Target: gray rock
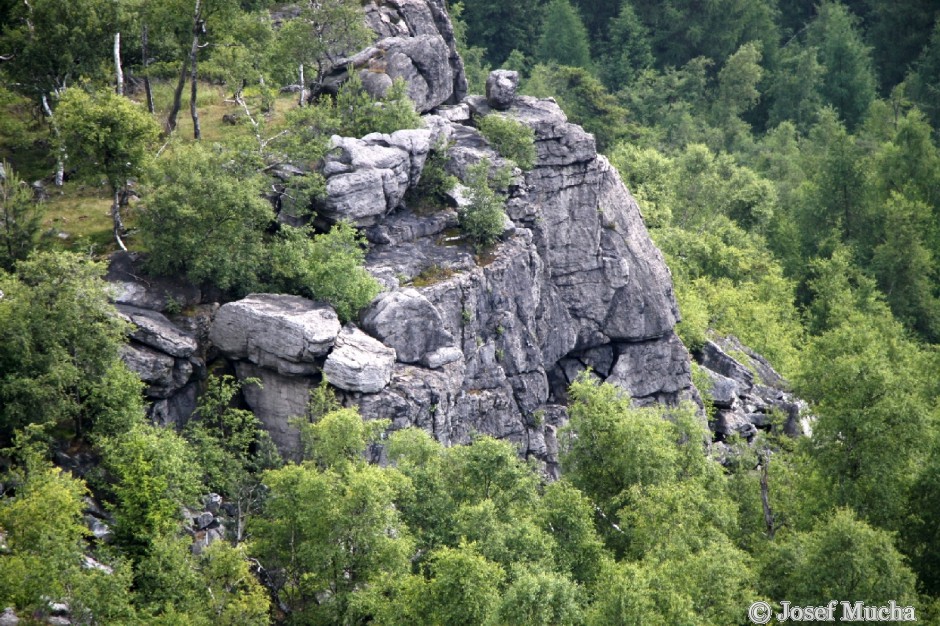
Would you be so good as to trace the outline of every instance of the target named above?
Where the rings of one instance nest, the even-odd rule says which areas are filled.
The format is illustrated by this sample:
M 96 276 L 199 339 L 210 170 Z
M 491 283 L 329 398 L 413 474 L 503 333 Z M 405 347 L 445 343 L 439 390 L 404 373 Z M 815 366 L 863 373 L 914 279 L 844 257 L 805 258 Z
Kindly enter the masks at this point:
M 327 358 L 322 372 L 333 386 L 349 391 L 367 393 L 374 393 L 382 390 L 390 382 L 393 365 L 396 359 L 395 350 L 384 345 L 379 341 L 367 335 L 355 327 L 346 326 L 336 339 L 334 348 Z
M 704 371 L 710 380 L 710 389 L 707 390 L 716 406 L 722 408 L 732 408 L 737 404 L 739 393 L 739 386 L 737 382 L 710 370 L 704 368 Z
M 690 387 L 690 358 L 686 349 L 676 335 L 670 334 L 667 338 L 635 343 L 623 344 L 618 348 L 619 356 L 611 374 L 607 381 L 618 385 L 627 390 L 635 399 L 658 394 L 673 394 Z
M 198 530 L 202 530 L 210 526 L 215 520 L 215 516 L 211 513 L 207 511 L 204 511 L 197 514 L 192 517 L 194 527 Z
M 191 307 L 199 304 L 202 294 L 198 288 L 176 279 L 148 277 L 144 279 L 147 274 L 143 269 L 140 254 L 127 252 L 118 252 L 110 256 L 110 263 L 106 278 L 111 287 L 112 299 L 117 303 L 160 312 Z
M 90 569 L 100 571 L 108 575 L 113 574 L 113 568 L 102 563 L 87 555 L 82 555 L 82 567 L 85 569 Z
M 487 102 L 492 108 L 499 110 L 506 110 L 510 108 L 516 97 L 516 93 L 519 82 L 519 72 L 499 69 L 491 72 L 488 77 L 485 85 Z
M 168 397 L 156 400 L 149 410 L 148 417 L 153 423 L 167 427 L 180 428 L 186 424 L 196 409 L 199 384 L 194 381 L 179 389 L 170 391 Z
M 711 341 L 706 341 L 701 351 L 700 363 L 706 368 L 723 376 L 731 379 L 740 385 L 743 391 L 750 390 L 754 383 L 754 375 L 749 369 L 723 351 L 717 344 Z
M 130 370 L 136 373 L 142 380 L 153 388 L 162 388 L 173 389 L 173 377 L 176 360 L 167 354 L 139 344 L 130 343 L 121 346 L 121 355 L 124 362 Z
M 221 306 L 210 329 L 210 341 L 229 358 L 247 360 L 255 364 L 275 370 L 282 374 L 311 374 L 319 370 L 317 360 L 328 352 L 341 328 L 337 315 L 330 306 L 295 296 L 268 294 L 253 294 L 244 299 Z
M 394 69 L 388 73 L 407 71 L 399 74 L 409 82 L 410 91 L 417 94 L 426 93 L 434 95 L 416 101 L 422 112 L 446 102 L 458 102 L 466 95 L 467 84 L 462 61 L 457 51 L 453 28 L 447 13 L 443 0 L 397 0 L 393 2 L 381 2 L 373 0 L 365 5 L 366 21 L 380 39 L 377 48 L 382 45 L 381 40 L 392 38 L 428 38 L 430 50 L 414 52 L 408 49 L 395 50 L 408 57 L 411 65 L 420 77 L 408 71 L 408 64 L 398 63 L 389 64 Z M 338 66 L 342 69 L 347 64 L 340 62 Z
M 91 515 L 85 515 L 85 523 L 95 540 L 106 543 L 110 542 L 113 537 L 113 532 L 108 524 L 96 517 Z
M 120 314 L 133 325 L 131 337 L 141 343 L 175 357 L 189 357 L 196 351 L 197 345 L 195 338 L 179 329 L 167 318 L 162 314 L 158 312 L 131 306 L 118 304 L 117 308 Z
M 395 349 L 398 361 L 405 363 L 417 363 L 423 361 L 430 367 L 429 354 L 444 348 L 456 349 L 454 337 L 446 329 L 438 310 L 422 295 L 414 289 L 405 289 L 392 292 L 379 299 L 368 309 L 363 318 L 363 329 L 386 344 Z M 432 358 L 437 367 L 460 357 L 445 360 L 453 354 L 439 354 Z
M 417 184 L 431 145 L 431 131 L 422 129 L 396 131 L 390 135 L 372 134 L 360 139 L 335 136 L 331 139 L 332 150 L 324 160 L 323 173 L 327 179 L 326 197 L 319 215 L 330 221 L 345 220 L 362 227 L 376 224 L 386 215 L 400 206 L 407 190 Z
M 311 389 L 316 385 L 316 381 L 310 377 L 288 376 L 280 374 L 273 370 L 257 366 L 247 362 L 241 361 L 235 363 L 236 372 L 239 379 L 256 378 L 260 380 L 260 385 L 247 385 L 242 388 L 244 398 L 249 407 L 262 423 L 280 452 L 286 457 L 298 459 L 300 450 L 299 431 L 289 422 L 294 418 L 305 415 Z
M 211 493 L 204 498 L 204 503 L 207 511 L 215 515 L 219 513 L 223 503 L 223 498 L 219 494 Z

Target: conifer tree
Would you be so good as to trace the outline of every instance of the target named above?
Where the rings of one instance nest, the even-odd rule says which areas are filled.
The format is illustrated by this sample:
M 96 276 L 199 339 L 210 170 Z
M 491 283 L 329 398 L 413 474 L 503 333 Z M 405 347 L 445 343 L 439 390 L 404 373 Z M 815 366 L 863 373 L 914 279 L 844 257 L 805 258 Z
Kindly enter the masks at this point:
M 592 66 L 587 31 L 577 12 L 568 0 L 552 0 L 547 6 L 541 35 L 537 49 L 537 56 L 543 62 L 575 67 L 588 68 Z

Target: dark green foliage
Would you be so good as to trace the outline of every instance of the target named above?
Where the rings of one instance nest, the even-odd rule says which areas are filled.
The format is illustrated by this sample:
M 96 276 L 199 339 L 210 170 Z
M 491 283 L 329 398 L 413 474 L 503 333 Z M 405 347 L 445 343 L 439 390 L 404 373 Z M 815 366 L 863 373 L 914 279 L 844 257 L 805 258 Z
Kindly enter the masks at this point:
M 857 18 L 839 3 L 827 1 L 820 5 L 818 15 L 807 29 L 807 43 L 817 50 L 819 63 L 824 69 L 822 84 L 820 90 L 825 102 L 835 108 L 850 129 L 858 125 L 875 96 L 875 83 L 869 46 L 865 45 L 858 29 Z
M 129 179 L 140 174 L 151 149 L 160 132 L 159 126 L 143 107 L 115 94 L 109 90 L 89 94 L 77 88 L 70 88 L 61 97 L 57 111 L 63 144 L 71 162 L 87 175 L 92 173 L 96 177 L 105 176 L 113 194 L 123 188 Z
M 329 232 L 311 236 L 310 230 L 282 226 L 277 238 L 270 246 L 268 252 L 266 285 L 276 291 L 294 293 L 329 302 L 342 320 L 350 320 L 379 293 L 379 283 L 364 269 L 365 249 L 364 240 L 352 226 L 341 222 L 332 227 Z
M 470 0 L 460 4 L 464 7 L 460 13 L 467 24 L 467 45 L 483 48 L 486 62 L 491 65 L 500 66 L 508 57 L 513 50 L 517 49 L 530 56 L 534 52 L 540 33 L 539 28 L 543 14 L 539 0 L 520 0 L 516 2 L 505 2 L 501 0 Z
M 7 161 L 0 161 L 0 269 L 11 271 L 15 263 L 26 258 L 34 247 L 41 223 L 42 213 L 40 205 L 34 200 L 32 191 L 26 183 L 20 179 Z
M 116 537 L 127 551 L 136 556 L 148 554 L 151 548 L 172 535 L 182 523 L 181 507 L 193 504 L 200 485 L 200 472 L 192 449 L 184 439 L 170 429 L 138 423 L 130 431 L 101 440 L 103 463 L 113 480 L 110 490 L 114 496 L 112 507 L 115 523 L 114 529 Z
M 545 8 L 545 17 L 542 27 L 542 32 L 536 48 L 536 56 L 542 63 L 578 67 L 587 69 L 592 65 L 588 36 L 587 32 L 577 12 L 569 0 L 550 0 Z
M 433 146 L 429 153 L 417 184 L 406 192 L 405 202 L 409 207 L 418 212 L 432 211 L 442 207 L 448 200 L 448 195 L 458 183 L 457 178 L 447 172 L 445 168 L 447 163 L 449 146 L 445 141 Z
M 627 111 L 615 96 L 609 93 L 602 83 L 589 72 L 581 68 L 540 64 L 533 68 L 532 75 L 525 85 L 525 94 L 540 97 L 554 97 L 565 111 L 571 121 L 581 125 L 596 137 L 599 150 L 605 151 L 627 135 L 632 129 L 629 125 Z
M 498 114 L 491 114 L 479 120 L 477 124 L 480 131 L 501 156 L 511 160 L 523 170 L 530 170 L 535 164 L 537 155 L 535 147 L 535 138 L 534 131 L 523 123 L 508 117 Z
M 38 101 L 41 96 L 61 92 L 82 78 L 100 79 L 110 55 L 112 42 L 118 19 L 118 4 L 102 0 L 82 0 L 64 3 L 57 0 L 32 0 L 28 3 L 17 3 L 10 11 L 10 22 L 3 22 L 3 30 L 0 34 L 0 47 L 5 55 L 12 54 L 10 62 L 4 64 L 4 69 L 21 91 Z
M 119 351 L 126 328 L 110 304 L 108 287 L 102 278 L 104 267 L 71 254 L 61 253 L 41 253 L 18 263 L 15 277 L 0 272 L 0 333 L 4 338 L 0 346 L 0 437 L 8 442 L 14 430 L 31 423 L 52 424 L 71 429 L 75 433 L 109 434 L 123 431 L 142 417 L 139 380 L 120 362 Z
M 272 461 L 277 455 L 269 436 L 262 428 L 260 420 L 250 411 L 232 406 L 237 395 L 244 384 L 261 384 L 256 379 L 237 381 L 230 376 L 214 377 L 208 379 L 206 389 L 201 396 L 195 414 L 184 430 L 184 436 L 190 443 L 204 473 L 201 483 L 207 488 L 231 500 L 250 500 L 257 485 L 251 475 L 276 464 Z
M 467 184 L 469 192 L 469 204 L 459 211 L 459 225 L 466 235 L 479 249 L 492 245 L 504 231 L 506 216 L 504 209 L 504 202 L 497 192 L 492 188 L 490 180 L 490 172 L 491 166 L 488 160 L 484 159 L 469 169 Z
M 340 87 L 335 104 L 335 113 L 338 124 L 337 133 L 344 136 L 361 137 L 372 132 L 391 133 L 397 130 L 421 127 L 421 120 L 407 94 L 407 86 L 401 78 L 395 82 L 385 95 L 377 102 L 364 89 L 358 72 L 352 72 L 350 78 Z
M 148 264 L 152 271 L 165 275 L 182 274 L 195 283 L 210 282 L 222 289 L 245 293 L 257 284 L 257 273 L 261 255 L 263 230 L 273 217 L 272 208 L 257 194 L 262 185 L 257 177 L 233 171 L 226 154 L 196 144 L 177 147 L 158 161 L 148 175 L 150 189 L 140 224 L 143 243 L 150 252 Z
M 892 599 L 899 606 L 909 606 L 915 599 L 915 577 L 896 548 L 890 533 L 876 529 L 857 519 L 850 510 L 840 509 L 810 531 L 789 534 L 779 542 L 770 546 L 764 573 L 768 593 L 775 598 L 786 598 L 798 606 L 827 604 L 831 598 L 851 598 L 851 604 L 863 597 L 868 605 L 883 605 Z M 835 618 L 840 620 L 841 608 Z
M 632 83 L 641 71 L 650 68 L 654 62 L 649 39 L 649 33 L 646 27 L 639 19 L 630 1 L 624 1 L 619 13 L 609 24 L 609 36 L 600 58 L 600 73 L 606 87 L 612 92 L 616 92 Z M 596 34 L 593 41 L 597 41 Z
M 940 16 L 936 21 L 928 43 L 924 48 L 920 56 L 913 65 L 913 70 L 907 79 L 909 86 L 909 93 L 931 120 L 932 125 L 936 128 L 940 123 L 940 79 L 940 37 Z

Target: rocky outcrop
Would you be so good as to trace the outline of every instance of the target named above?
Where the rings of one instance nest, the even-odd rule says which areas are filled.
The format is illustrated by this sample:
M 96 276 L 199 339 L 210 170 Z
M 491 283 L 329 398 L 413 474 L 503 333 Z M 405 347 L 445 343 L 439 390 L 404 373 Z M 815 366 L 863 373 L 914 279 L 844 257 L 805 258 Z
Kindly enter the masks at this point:
M 364 5 L 367 22 L 378 38 L 373 45 L 358 53 L 337 61 L 334 70 L 323 81 L 323 88 L 334 93 L 347 78 L 350 67 L 362 77 L 364 86 L 375 96 L 382 96 L 395 79 L 400 78 L 407 84 L 409 94 L 419 112 L 427 112 L 442 104 L 457 102 L 466 95 L 467 84 L 462 61 L 458 53 L 452 25 L 446 13 L 443 0 L 374 0 Z
M 512 105 L 516 97 L 516 93 L 519 81 L 519 75 L 517 71 L 503 70 L 494 70 L 489 76 L 485 86 L 487 102 L 493 108 L 499 110 L 506 110 Z
M 331 141 L 332 149 L 325 159 L 322 172 L 326 178 L 326 199 L 319 213 L 321 217 L 333 222 L 344 220 L 360 227 L 372 226 L 400 205 L 407 190 L 417 184 L 430 149 L 430 131 L 422 129 L 396 131 L 389 135 L 371 134 L 361 139 L 334 136 Z
M 244 299 L 223 305 L 216 315 L 209 334 L 210 341 L 229 358 L 248 361 L 258 366 L 268 368 L 284 375 L 314 374 L 320 370 L 319 359 L 327 354 L 341 328 L 337 315 L 331 307 L 296 296 L 269 294 L 254 294 Z
M 204 332 L 206 319 L 216 307 L 198 304 L 202 295 L 200 290 L 189 285 L 163 279 L 144 279 L 139 258 L 134 254 L 118 253 L 112 259 L 107 277 L 112 286 L 112 293 L 118 313 L 128 324 L 129 333 L 128 342 L 121 350 L 124 363 L 146 383 L 145 394 L 150 403 L 148 414 L 154 422 L 169 425 L 184 424 L 196 408 L 199 384 L 206 374 L 205 349 L 200 347 L 199 335 Z M 185 306 L 186 312 L 180 311 Z
M 522 454 L 541 460 L 550 474 L 557 473 L 558 431 L 566 422 L 567 386 L 580 375 L 590 375 L 625 388 L 636 404 L 701 402 L 691 380 L 691 357 L 673 330 L 679 318 L 669 271 L 647 232 L 639 208 L 610 162 L 597 153 L 593 136 L 569 122 L 555 101 L 516 96 L 512 73 L 495 73 L 489 83 L 487 96 L 462 97 L 463 74 L 448 21 L 439 0 L 387 0 L 366 5 L 367 16 L 379 38 L 373 48 L 353 57 L 359 69 L 390 75 L 407 64 L 392 59 L 400 52 L 415 69 L 409 83 L 422 111 L 438 107 L 423 117 L 425 129 L 356 138 L 333 137 L 333 149 L 322 164 L 327 196 L 318 208 L 320 222 L 348 220 L 362 229 L 370 244 L 366 267 L 384 285 L 384 292 L 361 314 L 360 324 L 343 327 L 329 306 L 293 296 L 258 294 L 222 306 L 215 315 L 190 317 L 166 327 L 161 319 L 132 310 L 140 322 L 127 356 L 157 396 L 183 379 L 181 364 L 190 345 L 181 334 L 197 340 L 196 355 L 219 353 L 228 360 L 239 378 L 258 381 L 243 388 L 243 396 L 285 455 L 297 455 L 300 440 L 291 419 L 305 415 L 310 391 L 326 376 L 344 404 L 358 406 L 364 419 L 389 418 L 392 430 L 416 425 L 446 444 L 465 442 L 476 432 L 516 442 Z M 431 146 L 448 144 L 446 170 L 466 182 L 469 167 L 486 158 L 495 170 L 509 165 L 473 126 L 495 110 L 533 128 L 538 160 L 530 171 L 513 170 L 505 196 L 508 219 L 501 240 L 488 251 L 476 250 L 457 229 L 457 208 L 467 201 L 459 187 L 452 195 L 452 206 L 418 213 L 407 206 L 406 192 L 419 182 Z M 774 410 L 785 410 L 796 421 L 799 409 L 770 365 L 728 339 L 708 344 L 700 355 L 717 409 L 713 424 L 718 440 L 768 426 Z M 434 71 L 424 70 L 419 53 L 438 56 Z M 168 403 L 186 395 L 179 391 L 162 399 Z
M 735 336 L 713 338 L 706 342 L 700 351 L 696 351 L 695 358 L 708 378 L 708 388 L 703 389 L 714 406 L 714 414 L 710 425 L 719 443 L 735 435 L 749 440 L 761 429 L 766 430 L 777 427 L 790 436 L 808 434 L 809 425 L 805 417 L 807 404 L 789 392 L 787 383 L 763 357 L 743 345 Z
M 396 356 L 395 350 L 390 348 L 354 327 L 347 325 L 336 339 L 334 348 L 326 360 L 323 371 L 329 382 L 336 387 L 346 391 L 366 393 L 375 393 L 385 388 L 389 383 Z

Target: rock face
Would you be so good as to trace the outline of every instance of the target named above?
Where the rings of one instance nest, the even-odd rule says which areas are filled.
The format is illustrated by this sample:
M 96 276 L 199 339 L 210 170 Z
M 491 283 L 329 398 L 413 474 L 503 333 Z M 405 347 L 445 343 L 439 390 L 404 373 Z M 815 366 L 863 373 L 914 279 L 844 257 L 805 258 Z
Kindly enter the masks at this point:
M 807 408 L 806 403 L 790 393 L 784 380 L 765 359 L 745 346 L 736 337 L 730 336 L 707 341 L 696 357 L 710 383 L 708 391 L 715 408 L 714 419 L 710 425 L 718 442 L 735 435 L 747 438 L 752 437 L 758 430 L 779 426 L 788 435 L 808 434 L 808 424 L 800 420 Z
M 323 173 L 327 180 L 327 198 L 319 214 L 332 222 L 345 220 L 359 227 L 372 226 L 400 205 L 407 190 L 417 184 L 430 148 L 430 130 L 399 130 L 389 135 L 375 133 L 359 139 L 334 136 L 331 141 L 332 149 L 324 161 Z
M 326 355 L 340 331 L 340 325 L 337 315 L 330 307 L 296 296 L 268 294 L 253 294 L 245 299 L 222 306 L 216 315 L 209 334 L 210 341 L 229 358 L 249 361 L 257 366 L 266 367 L 284 375 L 314 374 L 319 371 L 318 358 Z
M 323 370 L 329 382 L 336 387 L 348 391 L 366 393 L 375 393 L 382 390 L 389 382 L 396 355 L 395 350 L 390 348 L 356 328 L 347 326 L 336 339 L 333 350 L 327 358 Z
M 443 0 L 400 0 L 384 1 L 374 0 L 364 5 L 367 23 L 376 34 L 377 40 L 373 45 L 358 53 L 337 62 L 334 71 L 324 79 L 324 89 L 334 92 L 348 77 L 348 68 L 352 67 L 363 79 L 364 86 L 374 95 L 383 95 L 394 79 L 401 78 L 407 83 L 409 95 L 420 112 L 427 112 L 442 104 L 458 102 L 466 95 L 467 84 L 462 61 L 458 53 L 452 25 L 446 13 Z
M 118 313 L 129 325 L 129 341 L 122 349 L 123 360 L 130 370 L 136 373 L 147 386 L 144 394 L 150 402 L 149 417 L 159 424 L 182 425 L 195 410 L 199 383 L 206 375 L 205 352 L 199 345 L 200 318 L 215 310 L 213 306 L 197 306 L 202 294 L 197 288 L 167 280 L 144 280 L 139 277 L 144 273 L 137 267 L 139 260 L 133 254 L 117 253 L 112 259 L 107 278 L 111 282 Z M 186 305 L 192 315 L 172 314 L 173 321 L 163 313 Z

